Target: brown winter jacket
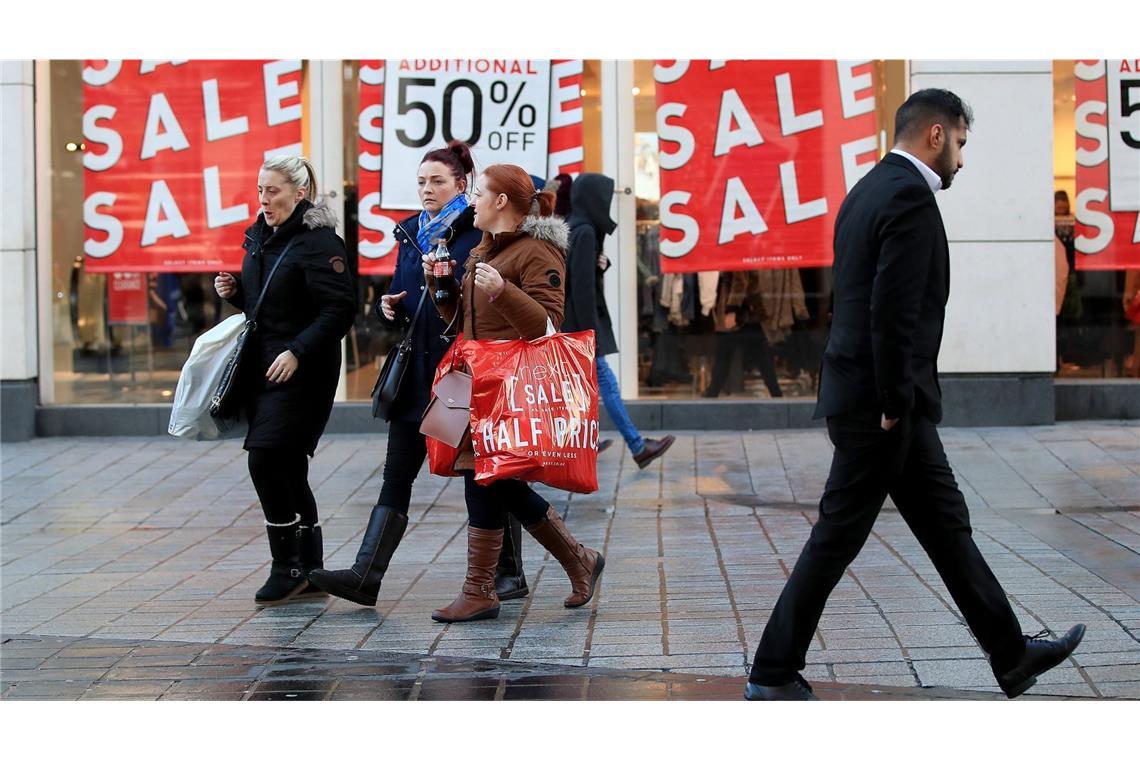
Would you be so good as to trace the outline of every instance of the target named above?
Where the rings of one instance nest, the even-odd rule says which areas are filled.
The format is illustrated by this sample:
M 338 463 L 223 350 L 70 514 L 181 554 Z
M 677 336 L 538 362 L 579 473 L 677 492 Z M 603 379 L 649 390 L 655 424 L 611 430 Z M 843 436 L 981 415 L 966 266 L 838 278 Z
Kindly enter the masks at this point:
M 436 304 L 442 318 L 450 324 L 458 311 L 460 316 L 448 334 L 462 333 L 465 339 L 491 340 L 500 339 L 535 339 L 546 335 L 548 318 L 554 326 L 561 325 L 564 309 L 565 258 L 569 232 L 563 220 L 553 217 L 528 216 L 514 233 L 501 233 L 495 236 L 484 233 L 483 241 L 470 252 L 458 300 Z M 479 261 L 491 264 L 504 280 L 503 291 L 493 300 L 474 284 L 474 268 Z M 474 455 L 469 433 L 460 444 L 460 454 L 454 466 L 456 470 L 474 470 Z M 435 279 L 429 276 L 428 288 L 435 289 Z
M 485 232 L 482 242 L 473 249 L 468 259 L 458 302 L 436 303 L 444 322 L 451 323 L 458 308 L 462 316 L 450 332 L 461 332 L 466 339 L 533 339 L 545 336 L 548 318 L 556 326 L 561 324 L 564 308 L 565 254 L 569 230 L 563 221 L 555 217 L 527 216 L 516 232 L 491 236 Z M 479 261 L 491 264 L 504 280 L 504 289 L 494 300 L 474 285 L 474 268 Z M 434 278 L 429 278 L 431 287 L 435 286 Z

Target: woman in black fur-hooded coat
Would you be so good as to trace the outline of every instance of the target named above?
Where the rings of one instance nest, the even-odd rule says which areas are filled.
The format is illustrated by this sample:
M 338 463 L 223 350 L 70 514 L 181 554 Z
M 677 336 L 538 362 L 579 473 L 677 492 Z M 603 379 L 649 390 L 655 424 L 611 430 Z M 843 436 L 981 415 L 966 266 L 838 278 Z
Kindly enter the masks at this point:
M 304 157 L 283 156 L 267 159 L 257 179 L 261 213 L 245 234 L 245 253 L 240 279 L 224 272 L 215 279 L 216 292 L 250 316 L 273 267 L 278 263 L 256 318 L 257 327 L 243 357 L 239 388 L 250 425 L 244 446 L 249 452 L 249 470 L 264 511 L 273 562 L 270 577 L 254 597 L 257 604 L 273 604 L 313 596 L 315 591 L 307 582 L 308 571 L 323 566 L 321 534 L 315 501 L 308 483 L 308 458 L 313 455 L 330 415 L 340 374 L 341 342 L 353 323 L 356 305 L 354 288 L 342 239 L 335 232 L 336 216 L 326 205 L 309 201 L 317 193 L 314 167 Z

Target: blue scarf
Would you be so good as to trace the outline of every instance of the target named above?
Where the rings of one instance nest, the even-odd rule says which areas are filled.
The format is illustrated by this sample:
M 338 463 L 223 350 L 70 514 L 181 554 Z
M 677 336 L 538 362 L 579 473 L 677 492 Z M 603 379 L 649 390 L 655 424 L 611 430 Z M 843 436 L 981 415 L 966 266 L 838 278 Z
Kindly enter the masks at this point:
M 467 197 L 461 193 L 446 204 L 434 218 L 430 218 L 426 210 L 421 211 L 419 218 L 419 227 L 417 233 L 417 241 L 421 249 L 425 254 L 430 252 L 435 246 L 433 242 L 444 235 L 446 230 L 455 219 L 466 209 L 469 204 Z

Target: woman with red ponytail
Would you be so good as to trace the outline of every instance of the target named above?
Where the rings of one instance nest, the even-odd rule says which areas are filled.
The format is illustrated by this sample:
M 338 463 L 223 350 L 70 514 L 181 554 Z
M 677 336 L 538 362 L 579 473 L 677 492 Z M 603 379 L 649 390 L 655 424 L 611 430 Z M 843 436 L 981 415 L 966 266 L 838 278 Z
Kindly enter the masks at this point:
M 568 229 L 564 221 L 554 216 L 555 193 L 538 191 L 526 170 L 514 165 L 498 164 L 486 167 L 474 189 L 475 227 L 483 232 L 482 242 L 471 252 L 457 298 L 436 304 L 444 321 L 458 323 L 458 330 L 468 339 L 535 339 L 546 335 L 548 322 L 558 326 L 563 319 L 565 263 Z M 468 568 L 460 594 L 448 607 L 434 611 L 431 618 L 441 622 L 460 622 L 497 617 L 500 607 L 493 580 L 504 537 L 504 511 L 510 512 L 560 563 L 571 582 L 571 594 L 563 601 L 566 607 L 580 607 L 591 601 L 605 562 L 601 554 L 578 543 L 555 510 L 523 480 L 501 480 L 486 486 L 474 481 L 474 456 L 469 436 L 464 438 L 454 470 L 464 472 L 468 518 Z M 424 256 L 424 270 L 430 286 L 434 284 L 431 258 Z

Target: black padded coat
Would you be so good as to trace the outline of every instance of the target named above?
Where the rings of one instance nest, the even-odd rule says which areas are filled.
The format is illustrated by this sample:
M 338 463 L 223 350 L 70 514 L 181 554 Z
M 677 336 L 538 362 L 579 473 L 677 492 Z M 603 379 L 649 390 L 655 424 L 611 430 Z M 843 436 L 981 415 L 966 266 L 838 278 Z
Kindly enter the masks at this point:
M 228 300 L 250 316 L 267 276 L 289 242 L 295 242 L 273 277 L 257 318 L 257 329 L 243 359 L 240 389 L 250 424 L 244 448 L 285 448 L 302 450 L 312 456 L 330 415 L 340 374 L 341 342 L 355 320 L 356 296 L 343 241 L 335 232 L 335 215 L 325 205 L 302 200 L 290 217 L 275 231 L 261 217 L 245 231 L 245 254 L 236 294 Z M 298 359 L 298 371 L 285 383 L 272 383 L 264 377 L 270 365 L 284 350 L 291 350 Z

